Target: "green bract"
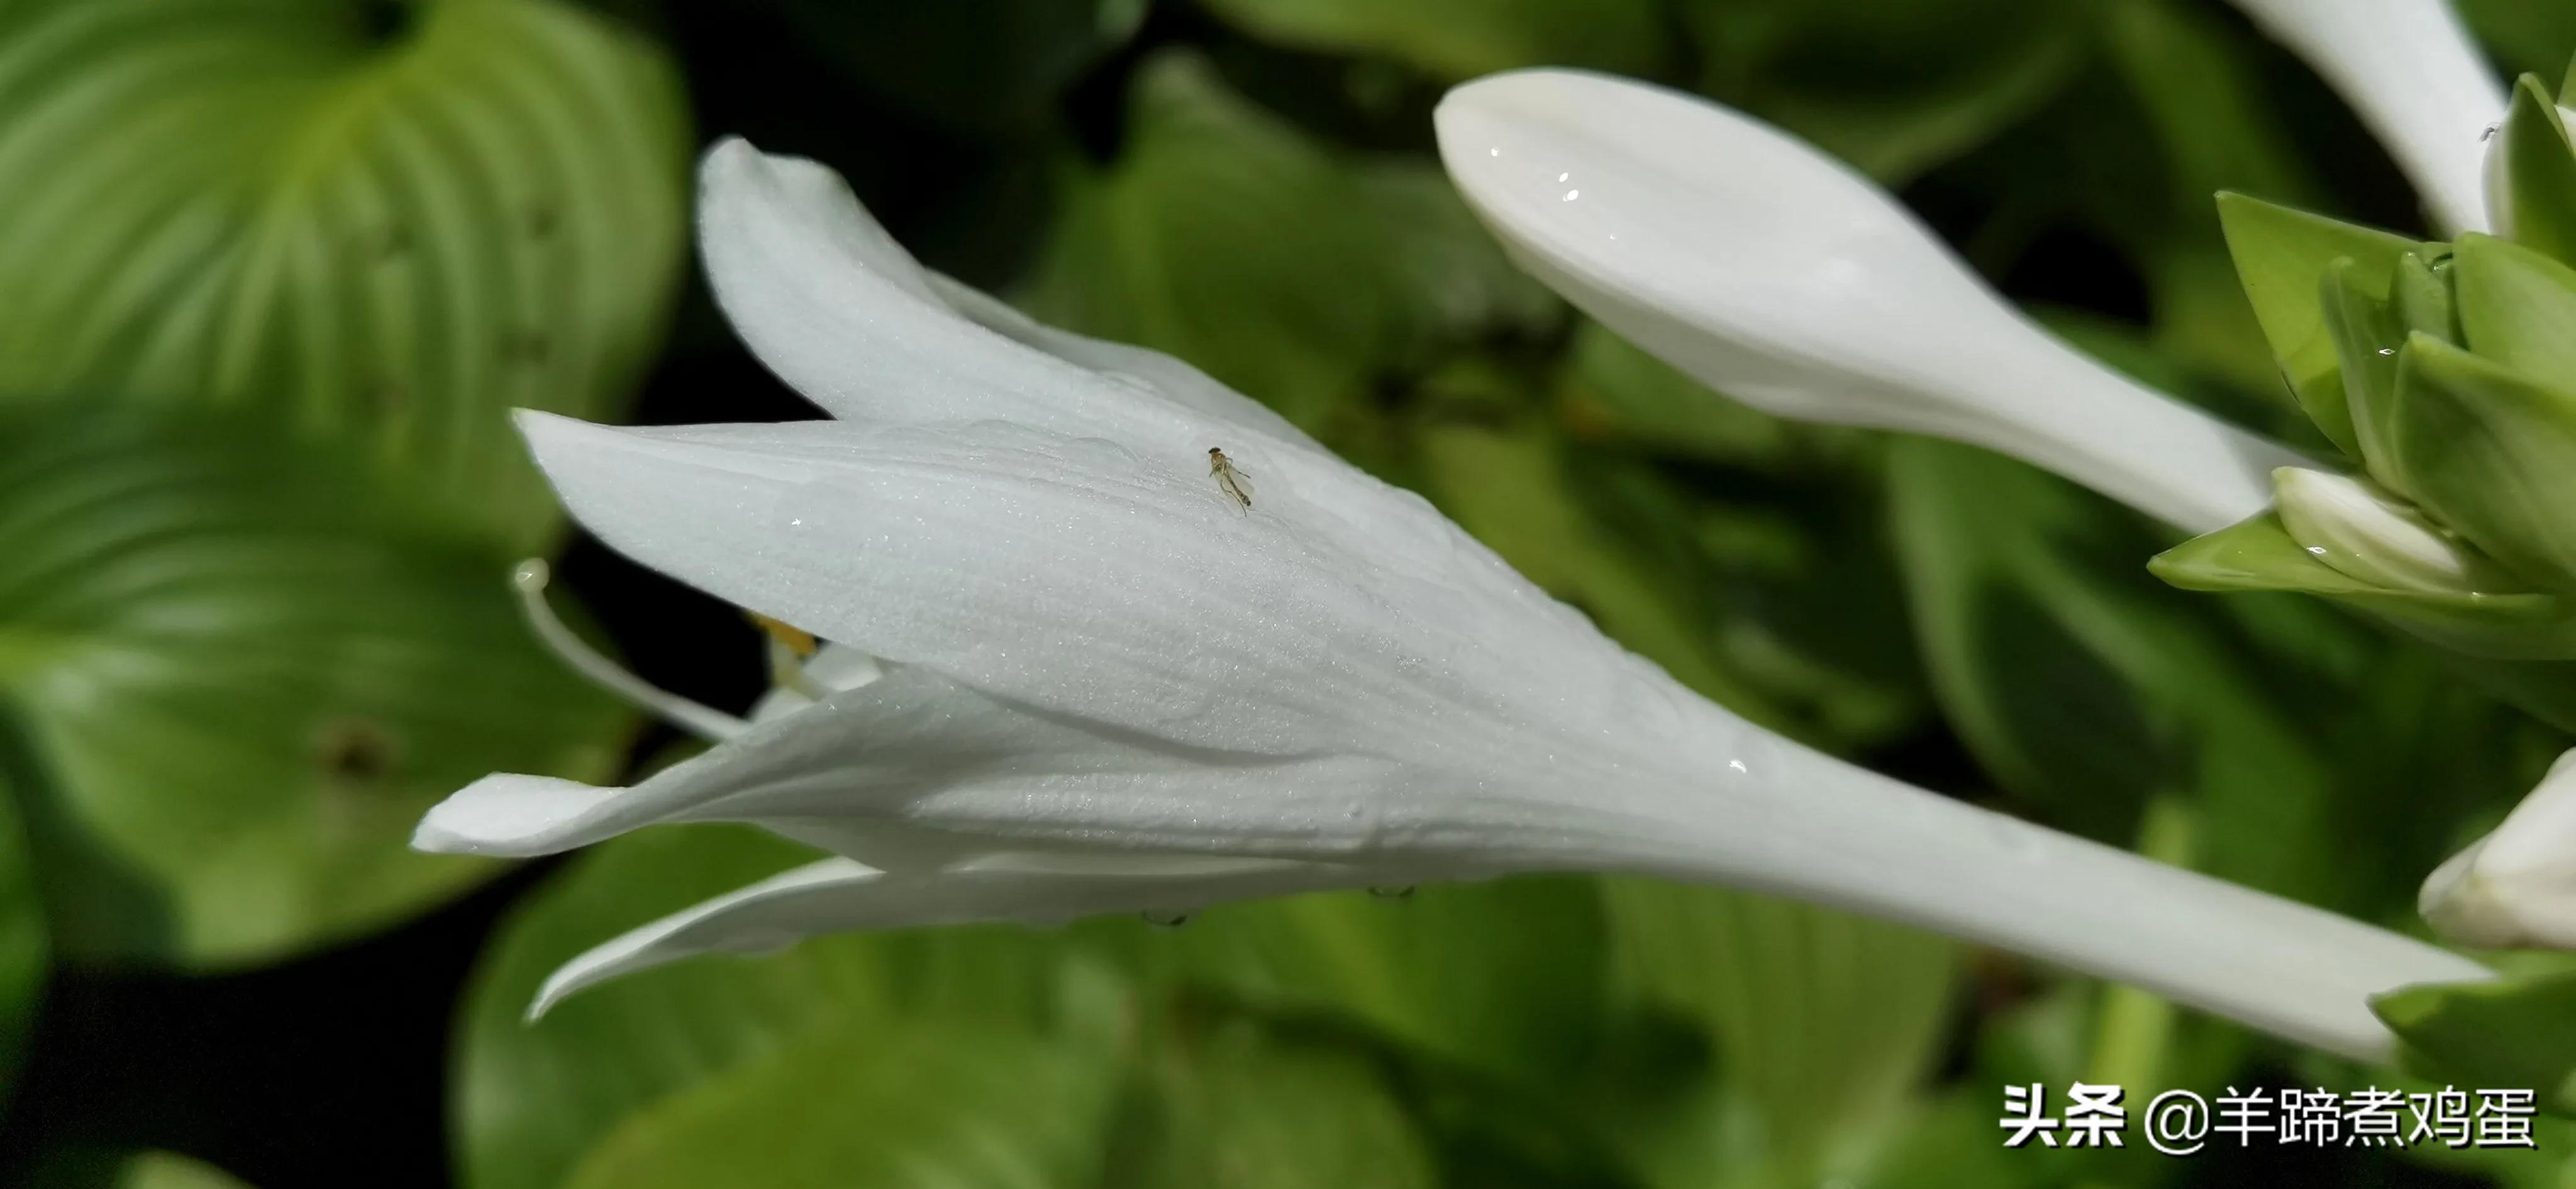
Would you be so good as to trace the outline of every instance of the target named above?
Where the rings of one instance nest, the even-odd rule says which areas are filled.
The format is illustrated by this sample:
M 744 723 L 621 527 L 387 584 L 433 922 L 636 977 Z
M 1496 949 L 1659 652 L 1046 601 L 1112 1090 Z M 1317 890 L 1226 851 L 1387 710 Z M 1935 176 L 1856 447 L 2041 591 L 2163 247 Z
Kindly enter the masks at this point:
M 2536 79 L 2523 79 L 2490 154 L 2488 203 L 2499 235 L 2465 234 L 2454 244 L 2424 243 L 2231 194 L 2220 197 L 2220 212 L 2242 282 L 2297 405 L 2342 454 L 2355 479 L 2309 470 L 2281 486 L 2275 511 L 2187 543 L 2155 559 L 2154 571 L 2175 585 L 2204 590 L 2298 591 L 2346 601 L 2446 647 L 2486 661 L 2568 660 L 2576 652 L 2576 461 L 2576 233 L 2576 152 L 2560 109 Z
M 2532 1088 L 2542 1108 L 2561 1114 L 2576 1113 L 2576 971 L 2559 969 L 2489 982 L 2425 985 L 2396 991 L 2375 1000 L 2372 1007 L 2406 1043 L 2408 1063 L 2432 1075 L 2479 1088 Z

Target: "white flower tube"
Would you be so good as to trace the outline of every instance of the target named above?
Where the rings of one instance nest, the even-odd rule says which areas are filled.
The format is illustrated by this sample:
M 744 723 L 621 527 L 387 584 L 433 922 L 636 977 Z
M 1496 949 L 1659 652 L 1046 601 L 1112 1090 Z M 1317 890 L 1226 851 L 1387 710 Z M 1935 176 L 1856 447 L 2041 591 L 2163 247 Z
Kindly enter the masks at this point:
M 2265 30 L 2304 59 L 2355 109 L 2414 184 L 2438 230 L 2445 234 L 2489 230 L 2483 182 L 2484 135 L 2505 113 L 2506 94 L 2446 0 L 2234 0 Z
M 1926 433 L 1988 447 L 2046 468 L 2194 533 L 2214 530 L 2259 512 L 2270 503 L 2270 471 L 2301 460 L 2286 450 L 2124 378 L 2059 342 L 2010 307 L 1877 185 L 1790 134 L 1700 98 L 1606 76 L 1557 69 L 1496 74 L 1453 89 L 1435 113 L 1441 152 L 1453 182 L 1521 265 L 1620 335 L 1730 396 L 1780 416 Z
M 2384 1057 L 2389 1041 L 2365 1000 L 2401 984 L 2480 977 L 2478 965 L 2401 936 L 1938 797 L 1782 740 L 1698 698 L 1539 591 L 1422 501 L 1347 466 L 1257 405 L 1169 358 L 1050 331 L 917 269 L 827 172 L 731 143 L 706 163 L 702 232 L 719 299 L 761 357 L 841 421 L 624 430 L 527 413 L 521 423 L 539 462 L 579 522 L 636 560 L 837 645 L 807 671 L 818 700 L 788 697 L 708 752 L 625 790 L 494 775 L 436 807 L 416 835 L 425 849 L 515 855 L 562 851 L 659 821 L 749 821 L 840 854 L 614 940 L 559 972 L 541 1003 L 611 976 L 705 950 L 766 949 L 822 930 L 1185 908 L 1244 896 L 1545 871 L 1627 871 L 1768 890 L 1913 923 L 2122 980 L 2340 1054 Z M 1208 450 L 1221 447 L 1255 485 L 1249 512 L 1211 482 Z

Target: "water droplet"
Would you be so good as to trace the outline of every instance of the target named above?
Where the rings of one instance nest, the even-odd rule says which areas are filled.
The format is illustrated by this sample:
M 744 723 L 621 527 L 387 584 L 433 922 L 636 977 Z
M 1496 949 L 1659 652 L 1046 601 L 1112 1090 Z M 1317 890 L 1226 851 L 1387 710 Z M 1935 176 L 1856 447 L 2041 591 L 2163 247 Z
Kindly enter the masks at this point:
M 1579 195 L 1579 190 L 1570 189 L 1563 195 L 1563 201 L 1573 201 L 1577 199 Z

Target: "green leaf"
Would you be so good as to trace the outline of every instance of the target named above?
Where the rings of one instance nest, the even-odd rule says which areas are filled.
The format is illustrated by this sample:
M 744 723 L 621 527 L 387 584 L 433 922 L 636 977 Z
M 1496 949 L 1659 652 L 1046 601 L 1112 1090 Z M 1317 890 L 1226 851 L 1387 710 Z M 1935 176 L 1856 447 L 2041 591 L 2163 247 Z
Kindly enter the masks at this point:
M 2576 388 L 2576 270 L 2515 243 L 2482 235 L 2467 235 L 2456 245 L 2453 269 L 2463 344 L 2470 350 L 2505 367 Z
M 1186 1036 L 1156 1063 L 1148 1118 L 1128 1122 L 1123 1139 L 1134 1151 L 1114 1157 L 1097 1184 L 1144 1189 L 1431 1189 L 1441 1183 L 1422 1138 L 1367 1062 L 1308 1043 L 1294 1047 L 1237 1027 L 1208 1037 Z
M 1418 437 L 1426 489 L 1443 510 L 1537 585 L 1585 610 L 1607 634 L 1661 666 L 1683 684 L 1758 723 L 1778 729 L 1790 728 L 1796 717 L 1717 663 L 1707 626 L 1693 615 L 1687 592 L 1591 522 L 1571 496 L 1558 443 L 1530 423 L 1501 426 L 1450 418 L 1425 427 Z
M 2576 8 L 2555 4 L 2537 4 L 2524 0 L 2454 0 L 2454 7 L 2483 44 L 2513 73 L 2537 73 L 2549 78 L 2568 69 L 2571 54 L 2576 54 Z
M 556 0 L 470 0 L 390 5 L 362 0 L 32 0 L 0 18 L 0 255 L 0 290 L 13 296 L 0 327 L 0 396 L 86 391 L 154 404 L 255 409 L 281 432 L 324 442 L 391 469 L 445 516 L 524 552 L 548 540 L 561 515 L 507 421 L 515 405 L 597 418 L 614 412 L 655 348 L 681 263 L 687 135 L 678 84 L 659 52 L 631 34 Z
M 211 1166 L 177 1155 L 155 1152 L 135 1157 L 127 1163 L 117 1183 L 118 1189 L 248 1189 L 243 1182 Z
M 2439 520 L 2527 579 L 2559 592 L 2576 589 L 2576 467 L 2576 390 L 2561 388 L 2420 333 L 2401 352 L 2401 389 L 2395 423 L 2398 455 L 2419 502 Z
M 2409 1062 L 2432 1075 L 2479 1088 L 2531 1088 L 2544 1108 L 2563 1114 L 2576 1113 L 2576 971 L 2562 970 L 2484 982 L 2411 986 L 2376 997 L 2371 1007 L 2405 1043 Z
M 2210 827 L 2209 870 L 2292 895 L 2317 895 L 2333 876 L 2329 831 L 2333 771 L 2246 658 L 2250 642 L 2205 605 L 2161 589 L 2138 563 L 2154 552 L 2154 539 L 2134 516 L 2057 478 L 1980 450 L 1928 439 L 1903 439 L 1891 451 L 1888 496 L 1926 666 L 1953 725 L 1997 781 L 2081 834 L 2125 841 L 2147 796 L 2164 792 L 2197 792 Z
M 2183 589 L 2210 592 L 2296 592 L 2332 598 L 2384 617 L 2428 640 L 2476 656 L 2532 659 L 2567 655 L 2576 642 L 2575 612 L 2561 596 L 2525 591 L 2473 591 L 2457 593 L 2383 587 L 2352 576 L 2325 563 L 2290 535 L 2275 513 L 2268 511 L 2234 525 L 2193 539 L 2155 556 L 2147 566 L 2158 578 Z
M 1552 65 L 1587 67 L 1620 74 L 1655 76 L 1671 56 L 1667 31 L 1655 0 L 1417 0 L 1393 4 L 1367 0 L 1198 0 L 1220 18 L 1262 38 L 1299 49 L 1393 58 L 1449 82 L 1525 66 Z
M 463 1184 L 475 1189 L 547 1189 L 610 1137 L 639 1130 L 667 1104 L 834 1030 L 873 1020 L 892 1030 L 941 1024 L 1034 1032 L 1100 1052 L 1122 1045 L 1141 1015 L 1184 993 L 1213 995 L 1255 1011 L 1331 1019 L 1368 1030 L 1413 1053 L 1524 1083 L 1536 1083 L 1580 1060 L 1599 1009 L 1601 932 L 1590 886 L 1575 880 L 1519 880 L 1380 896 L 1362 892 L 1217 907 L 1173 929 L 1130 918 L 1095 919 L 1050 933 L 1000 926 L 835 935 L 756 959 L 704 959 L 643 973 L 573 997 L 531 1026 L 520 1017 L 542 979 L 565 960 L 632 927 L 814 858 L 813 852 L 747 828 L 692 826 L 648 829 L 592 849 L 562 877 L 529 899 L 499 932 L 473 979 L 460 1032 L 453 1112 Z
M 1818 430 L 1763 413 L 1716 392 L 1587 318 L 1577 324 L 1559 389 L 1559 399 L 1571 428 L 1581 436 L 1610 438 L 1621 445 L 1741 466 L 1775 469 L 1808 453 L 1800 447 Z
M 0 779 L 0 1108 L 6 1107 L 26 1035 L 36 1014 L 47 971 L 48 947 L 43 916 L 25 837 L 5 779 Z
M 690 826 L 647 830 L 592 849 L 567 874 L 524 903 L 499 933 L 473 978 L 460 1031 L 454 1109 L 463 1183 L 473 1189 L 549 1189 L 604 1139 L 645 1129 L 639 1121 L 700 1084 L 722 1080 L 837 1029 L 921 1014 L 976 1025 L 1096 1036 L 1124 1007 L 1123 981 L 1104 961 L 1073 961 L 1055 938 L 1014 927 L 842 935 L 756 959 L 708 959 L 654 971 L 575 996 L 532 1025 L 521 1019 L 541 980 L 564 961 L 620 932 L 815 858 L 813 851 L 745 827 Z
M 2220 14 L 2202 7 L 2163 0 L 2112 0 L 2096 7 L 2102 44 L 2153 128 L 2176 194 L 2186 196 L 2193 216 L 2204 217 L 2206 195 L 2219 190 L 2246 191 L 2281 202 L 2314 203 L 2324 196 L 2302 165 L 2299 145 L 2271 91 L 2273 81 L 2252 55 L 2253 45 L 2233 32 Z
M 1687 0 L 1677 8 L 1700 59 L 1700 90 L 1771 121 L 1895 187 L 1975 148 L 2036 111 L 2080 74 L 2086 33 L 2074 8 L 2036 0 Z
M 1810 1180 L 1830 1150 L 1888 1124 L 1938 1056 L 1962 951 L 1945 939 L 1812 906 L 1736 892 L 1636 879 L 1611 879 L 1602 886 L 1613 942 L 1613 970 L 1630 993 L 1691 1022 L 1715 1042 L 1720 1079 L 1757 1117 L 1758 1138 L 1724 1152 L 1725 1160 L 1763 1160 L 1792 1180 Z M 1677 1146 L 1684 1152 L 1706 1150 L 1686 1140 Z M 1675 1182 L 1670 1169 L 1657 1183 Z
M 863 1024 L 814 1036 L 701 1084 L 653 1109 L 613 1135 L 563 1183 L 569 1189 L 898 1189 L 927 1185 L 972 1189 L 1086 1189 L 1095 1183 L 1118 1085 L 1097 1056 L 1010 1030 L 912 1024 L 898 1030 Z
M 248 1189 L 245 1183 L 210 1165 L 168 1152 L 129 1153 L 75 1148 L 46 1154 L 17 1183 L 28 1189 Z
M 2489 206 L 2496 209 L 2498 233 L 2566 264 L 2576 264 L 2576 151 L 2560 108 L 2535 77 L 2524 76 L 2515 88 L 2505 122 L 2498 133 L 2505 171 L 2501 178 L 2490 176 L 2490 191 L 2501 185 L 2502 197 L 2490 193 Z
M 506 585 L 507 556 L 417 529 L 421 514 L 348 464 L 229 418 L 27 406 L 0 411 L 0 782 L 15 786 L 28 814 L 56 948 L 84 959 L 161 959 L 194 966 L 248 962 L 375 928 L 431 905 L 490 873 L 487 861 L 412 853 L 406 842 L 421 813 L 457 787 L 496 769 L 600 780 L 618 760 L 629 719 L 535 644 Z
M 1275 1012 L 1334 1016 L 1359 1024 L 1413 1052 L 1521 1085 L 1542 1085 L 1583 1061 L 1600 1010 L 1603 939 L 1598 901 L 1589 882 L 1570 878 L 1521 878 L 1485 883 L 1328 894 L 1221 906 L 1193 917 L 1178 930 L 1155 930 L 1131 919 L 1093 922 L 1083 936 L 1128 957 L 1132 967 L 1168 984 L 1213 990 Z
M 1547 287 L 1511 263 L 1437 167 L 1396 158 L 1353 168 L 1362 204 L 1353 214 L 1379 226 L 1389 252 L 1380 266 L 1390 271 L 1396 297 L 1394 315 L 1406 325 L 1406 355 L 1431 360 L 1457 344 L 1499 334 L 1536 339 L 1554 331 L 1566 317 L 1566 306 Z
M 1352 174 L 1322 148 L 1230 92 L 1194 57 L 1166 55 L 1145 66 L 1135 86 L 1126 151 L 1111 170 L 1081 179 L 1021 300 L 1040 319 L 1066 328 L 1170 352 L 1313 429 L 1365 395 L 1370 375 L 1403 341 L 1387 242 L 1374 221 L 1351 217 L 1368 199 Z
M 2340 257 L 2355 261 L 2346 278 L 2369 298 L 2386 300 L 2401 257 L 2424 246 L 2404 237 L 2295 210 L 2239 194 L 2223 193 L 2217 198 L 2221 224 L 2245 292 L 2294 396 L 2303 409 L 2330 409 L 2343 403 L 2335 348 L 2318 301 L 2319 288 L 2330 265 Z

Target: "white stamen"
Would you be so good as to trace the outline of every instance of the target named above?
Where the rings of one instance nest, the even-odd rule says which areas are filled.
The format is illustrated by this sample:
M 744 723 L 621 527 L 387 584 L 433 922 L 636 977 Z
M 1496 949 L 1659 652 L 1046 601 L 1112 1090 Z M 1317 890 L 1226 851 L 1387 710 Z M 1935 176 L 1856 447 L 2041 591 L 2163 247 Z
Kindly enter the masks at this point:
M 561 660 L 595 684 L 680 727 L 711 740 L 722 740 L 744 731 L 749 725 L 745 720 L 653 686 L 595 650 L 577 637 L 553 612 L 544 595 L 550 580 L 550 565 L 541 558 L 529 558 L 514 568 L 511 578 L 533 631 Z

